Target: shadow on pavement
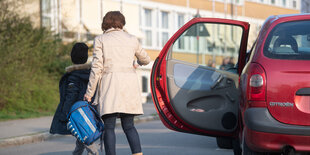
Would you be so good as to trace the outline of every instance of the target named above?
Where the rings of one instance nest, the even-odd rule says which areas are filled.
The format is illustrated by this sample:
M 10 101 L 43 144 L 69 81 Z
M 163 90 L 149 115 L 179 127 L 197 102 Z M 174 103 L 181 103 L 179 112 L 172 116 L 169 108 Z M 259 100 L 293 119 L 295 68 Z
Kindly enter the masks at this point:
M 51 152 L 39 154 L 42 155 L 67 155 L 72 154 L 72 151 L 57 151 L 59 152 L 55 151 L 57 152 Z

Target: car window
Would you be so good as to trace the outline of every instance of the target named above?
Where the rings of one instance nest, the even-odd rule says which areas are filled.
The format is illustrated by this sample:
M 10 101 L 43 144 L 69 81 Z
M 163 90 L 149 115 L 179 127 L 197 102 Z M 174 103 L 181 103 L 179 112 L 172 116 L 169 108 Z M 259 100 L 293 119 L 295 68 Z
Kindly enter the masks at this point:
M 290 22 L 282 23 L 274 27 L 273 29 L 269 34 L 264 46 L 264 55 L 270 58 L 277 59 L 283 59 L 306 60 L 310 60 L 310 21 L 293 21 L 295 22 Z
M 171 58 L 174 59 L 183 61 L 194 64 L 198 64 L 203 66 L 214 67 L 212 68 L 227 70 L 231 68 L 234 68 L 237 62 L 239 54 L 239 50 L 243 31 L 242 27 L 234 25 L 221 24 L 217 23 L 198 23 L 193 25 L 189 28 L 174 42 L 171 53 Z

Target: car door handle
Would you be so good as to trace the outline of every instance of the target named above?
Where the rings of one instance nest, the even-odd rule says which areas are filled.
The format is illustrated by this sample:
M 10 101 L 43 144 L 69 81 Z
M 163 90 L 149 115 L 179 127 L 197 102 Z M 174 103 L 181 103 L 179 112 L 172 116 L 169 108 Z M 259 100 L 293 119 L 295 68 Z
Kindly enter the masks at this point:
M 223 79 L 223 75 L 220 75 L 219 77 L 211 87 L 211 89 L 214 89 Z
M 303 88 L 299 89 L 296 93 L 296 95 L 301 96 L 310 96 L 310 88 Z
M 226 92 L 226 95 L 228 99 L 232 102 L 235 102 L 235 100 L 232 95 L 228 92 Z

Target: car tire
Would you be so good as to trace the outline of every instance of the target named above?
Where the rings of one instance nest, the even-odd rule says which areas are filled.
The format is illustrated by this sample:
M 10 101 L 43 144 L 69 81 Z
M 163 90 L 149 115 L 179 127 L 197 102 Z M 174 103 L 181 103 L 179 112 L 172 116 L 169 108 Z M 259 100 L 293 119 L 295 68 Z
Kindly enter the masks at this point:
M 217 146 L 220 148 L 225 149 L 232 149 L 233 147 L 232 143 L 232 139 L 228 138 L 218 137 L 216 137 Z

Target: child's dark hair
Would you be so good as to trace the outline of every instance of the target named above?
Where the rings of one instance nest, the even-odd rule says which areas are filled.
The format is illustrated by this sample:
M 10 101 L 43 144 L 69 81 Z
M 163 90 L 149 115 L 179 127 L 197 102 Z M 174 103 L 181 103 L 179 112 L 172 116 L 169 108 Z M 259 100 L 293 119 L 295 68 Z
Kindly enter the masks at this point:
M 79 43 L 75 43 L 72 49 L 71 54 L 71 59 L 74 64 L 83 64 L 87 62 L 88 56 L 88 49 L 89 49 L 87 45 L 85 43 L 77 42 Z

